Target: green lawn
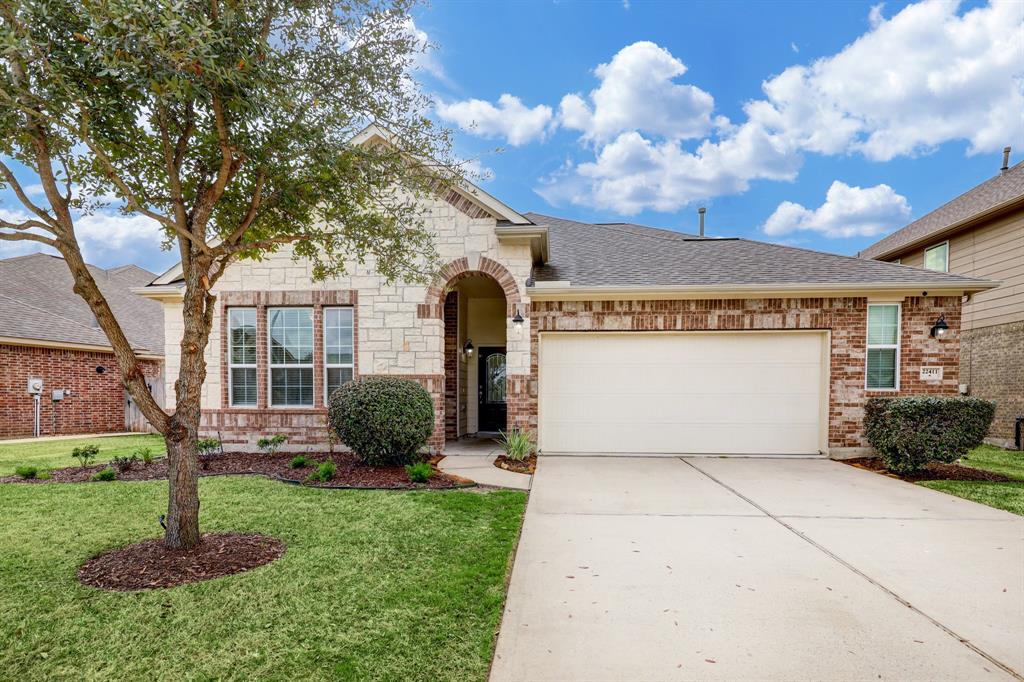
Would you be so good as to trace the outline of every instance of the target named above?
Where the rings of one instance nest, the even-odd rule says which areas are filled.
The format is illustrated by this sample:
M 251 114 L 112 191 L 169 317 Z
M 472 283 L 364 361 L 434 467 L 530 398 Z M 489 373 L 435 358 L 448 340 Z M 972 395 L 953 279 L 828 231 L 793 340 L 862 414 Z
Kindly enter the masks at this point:
M 260 532 L 284 539 L 288 551 L 279 561 L 246 573 L 168 590 L 113 594 L 79 585 L 74 574 L 84 560 L 102 551 L 158 535 L 157 516 L 166 509 L 166 482 L 46 485 L 0 485 L 0 668 L 4 679 L 150 679 L 173 680 L 254 679 L 485 680 L 504 599 L 506 578 L 525 505 L 525 493 L 345 491 L 302 488 L 255 477 L 218 477 L 201 479 L 203 529 Z
M 1004 482 L 932 481 L 919 483 L 924 486 L 1017 514 L 1024 515 L 1024 452 L 1009 451 L 989 445 L 981 445 L 961 460 L 961 464 L 975 468 L 999 473 L 1016 480 L 1013 482 Z
M 128 455 L 137 447 L 150 447 L 155 456 L 163 455 L 165 451 L 163 436 L 158 435 L 140 434 L 138 435 L 43 441 L 24 443 L 5 443 L 0 440 L 0 476 L 12 475 L 17 466 L 30 465 L 43 469 L 61 468 L 79 464 L 70 456 L 73 449 L 84 444 L 96 444 L 101 448 L 96 463 L 103 463 L 115 456 Z

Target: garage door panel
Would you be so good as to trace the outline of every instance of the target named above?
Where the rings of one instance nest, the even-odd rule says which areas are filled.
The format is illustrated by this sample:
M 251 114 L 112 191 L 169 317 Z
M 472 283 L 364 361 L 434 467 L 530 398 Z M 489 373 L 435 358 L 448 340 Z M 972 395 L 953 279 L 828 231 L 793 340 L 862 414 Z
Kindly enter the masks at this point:
M 540 364 L 540 445 L 544 452 L 783 454 L 814 453 L 820 448 L 822 401 L 822 334 L 748 333 L 639 334 L 542 334 Z

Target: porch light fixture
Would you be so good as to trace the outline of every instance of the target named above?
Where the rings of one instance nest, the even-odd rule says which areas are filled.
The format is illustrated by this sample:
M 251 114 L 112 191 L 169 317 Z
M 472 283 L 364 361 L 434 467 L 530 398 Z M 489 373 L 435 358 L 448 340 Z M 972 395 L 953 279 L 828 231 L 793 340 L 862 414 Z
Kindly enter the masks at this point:
M 463 351 L 464 355 L 468 357 L 472 356 L 474 352 L 474 346 L 471 340 L 467 339 L 466 343 L 464 344 Z
M 941 339 L 946 337 L 949 332 L 949 327 L 944 318 L 944 315 L 941 314 L 930 330 L 930 335 L 935 338 Z
M 512 322 L 515 328 L 518 329 L 522 328 L 524 323 L 524 319 L 518 309 L 517 309 L 515 314 L 512 319 Z

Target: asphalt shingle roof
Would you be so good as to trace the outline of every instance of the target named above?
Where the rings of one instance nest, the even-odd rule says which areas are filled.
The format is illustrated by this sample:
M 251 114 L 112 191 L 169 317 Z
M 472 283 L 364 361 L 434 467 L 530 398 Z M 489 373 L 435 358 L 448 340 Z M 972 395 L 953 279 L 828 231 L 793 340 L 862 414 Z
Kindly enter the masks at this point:
M 590 287 L 609 286 L 763 285 L 838 283 L 842 284 L 921 283 L 977 285 L 983 280 L 892 264 L 743 239 L 700 238 L 673 231 L 630 224 L 590 224 L 527 212 L 526 217 L 538 225 L 548 227 L 550 260 L 534 269 L 533 278 L 539 282 L 568 280 L 572 286 Z
M 106 336 L 94 321 L 94 317 L 88 306 L 73 290 L 73 278 L 62 258 L 43 253 L 0 260 L 0 337 L 5 337 L 102 346 L 110 346 Z M 159 302 L 143 298 L 131 292 L 131 288 L 145 285 L 156 276 L 138 266 L 130 265 L 106 270 L 89 265 L 92 274 L 133 347 L 160 355 L 164 352 L 163 340 L 164 332 L 162 306 Z
M 1015 199 L 1024 199 L 1024 162 L 1020 162 L 1007 170 L 975 187 L 915 221 L 898 230 L 865 249 L 858 254 L 860 258 L 874 258 L 891 254 L 904 246 L 926 238 L 930 235 L 940 233 L 955 224 L 971 218 Z

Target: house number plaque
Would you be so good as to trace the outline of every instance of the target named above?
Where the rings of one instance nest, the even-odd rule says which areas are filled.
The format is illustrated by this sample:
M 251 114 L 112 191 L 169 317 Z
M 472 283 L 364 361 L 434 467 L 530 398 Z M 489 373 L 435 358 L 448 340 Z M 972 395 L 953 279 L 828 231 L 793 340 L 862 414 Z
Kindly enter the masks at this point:
M 939 381 L 943 379 L 943 367 L 939 366 L 922 366 L 920 369 L 920 380 L 925 381 Z

